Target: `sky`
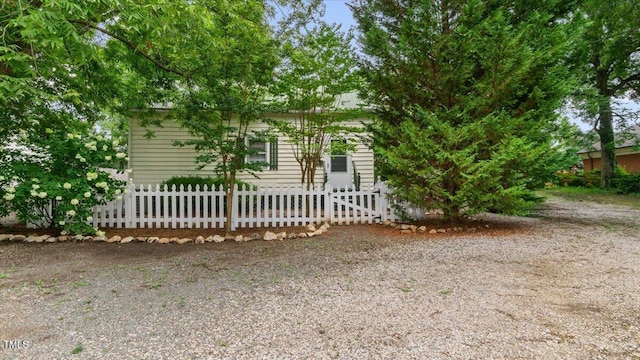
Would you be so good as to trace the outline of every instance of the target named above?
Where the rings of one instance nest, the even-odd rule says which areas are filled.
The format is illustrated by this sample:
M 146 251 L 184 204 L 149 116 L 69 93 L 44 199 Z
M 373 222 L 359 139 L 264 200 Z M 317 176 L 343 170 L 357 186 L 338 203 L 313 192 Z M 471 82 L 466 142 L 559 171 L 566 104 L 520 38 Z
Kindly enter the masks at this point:
M 347 1 L 339 0 L 325 0 L 326 10 L 325 19 L 331 22 L 342 24 L 342 29 L 345 30 L 349 29 L 349 27 L 355 24 L 352 14 L 350 10 L 346 5 Z

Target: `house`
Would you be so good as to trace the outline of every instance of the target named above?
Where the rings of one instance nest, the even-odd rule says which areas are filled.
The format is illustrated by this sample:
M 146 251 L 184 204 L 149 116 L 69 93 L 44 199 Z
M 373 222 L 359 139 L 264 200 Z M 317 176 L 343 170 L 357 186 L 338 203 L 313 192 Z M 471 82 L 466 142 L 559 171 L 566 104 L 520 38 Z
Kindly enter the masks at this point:
M 150 126 L 149 130 L 155 132 L 155 137 L 148 139 L 144 137 L 148 129 L 139 125 L 137 119 L 131 119 L 129 137 L 129 168 L 133 170 L 131 176 L 135 184 L 158 184 L 174 176 L 215 176 L 211 166 L 196 171 L 195 154 L 194 148 L 172 146 L 175 140 L 185 141 L 191 136 L 174 121 L 164 121 L 162 127 Z M 327 184 L 333 188 L 355 188 L 374 185 L 374 159 L 373 152 L 362 138 L 363 134 L 351 134 L 357 141 L 356 150 L 349 154 L 326 155 L 316 175 L 315 184 Z M 260 151 L 247 161 L 259 161 L 269 163 L 258 175 L 259 179 L 247 173 L 238 174 L 239 179 L 255 185 L 299 185 L 301 176 L 300 166 L 295 159 L 292 145 L 288 142 L 286 136 L 277 136 L 277 141 L 270 143 L 251 143 Z M 346 108 L 354 107 L 357 101 L 355 95 L 345 96 L 340 103 Z M 268 117 L 294 120 L 293 114 L 267 114 Z M 253 123 L 251 130 L 259 131 L 267 129 L 268 125 L 261 122 Z M 362 126 L 363 118 L 346 123 L 352 126 Z M 168 111 L 158 108 L 159 113 Z
M 629 128 L 627 132 L 623 133 L 624 137 L 622 142 L 616 146 L 616 160 L 618 165 L 624 168 L 627 172 L 634 173 L 640 173 L 640 146 L 638 146 L 638 142 L 640 139 L 640 125 L 636 125 Z M 584 166 L 584 170 L 588 171 L 601 168 L 601 151 L 600 143 L 596 142 L 591 148 L 579 151 L 578 154 L 581 158 Z

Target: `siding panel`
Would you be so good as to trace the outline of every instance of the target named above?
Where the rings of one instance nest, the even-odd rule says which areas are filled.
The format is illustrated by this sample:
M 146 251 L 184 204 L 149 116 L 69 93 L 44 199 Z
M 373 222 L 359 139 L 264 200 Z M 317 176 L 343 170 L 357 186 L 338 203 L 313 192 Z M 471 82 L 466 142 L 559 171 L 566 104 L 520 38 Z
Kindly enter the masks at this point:
M 149 127 L 155 134 L 155 138 L 145 139 L 146 129 L 138 125 L 137 121 L 133 118 L 130 123 L 130 131 L 129 152 L 130 162 L 129 166 L 134 172 L 130 175 L 136 184 L 156 184 L 175 176 L 214 176 L 212 165 L 196 171 L 195 154 L 193 147 L 177 147 L 172 144 L 177 140 L 183 141 L 191 138 L 187 131 L 183 129 L 174 121 L 163 121 L 163 127 Z M 258 174 L 258 179 L 248 174 L 239 174 L 240 179 L 257 185 L 278 184 L 300 184 L 300 168 L 293 155 L 290 144 L 286 142 L 286 138 L 281 135 L 278 139 L 278 170 L 271 170 L 267 167 L 264 171 Z M 373 184 L 373 152 L 363 144 L 359 144 L 355 153 L 351 154 L 361 175 L 361 185 L 368 185 Z M 268 127 L 263 123 L 256 123 L 251 128 L 255 130 L 262 130 Z M 316 178 L 316 183 L 320 184 L 323 180 L 322 168 L 319 168 Z M 351 123 L 358 126 L 359 121 Z

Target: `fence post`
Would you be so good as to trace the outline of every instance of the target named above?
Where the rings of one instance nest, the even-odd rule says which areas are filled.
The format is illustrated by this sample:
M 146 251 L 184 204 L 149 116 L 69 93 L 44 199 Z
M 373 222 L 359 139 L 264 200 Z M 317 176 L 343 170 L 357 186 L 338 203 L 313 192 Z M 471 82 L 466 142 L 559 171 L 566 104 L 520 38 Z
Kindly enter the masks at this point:
M 374 185 L 374 189 L 378 191 L 376 202 L 376 211 L 382 222 L 387 221 L 388 208 L 387 195 L 388 193 L 386 184 L 379 179 Z
M 232 217 L 231 222 L 231 231 L 235 231 L 239 223 L 239 217 L 237 216 L 238 210 L 238 204 L 239 188 L 237 184 L 237 183 L 232 185 L 234 188 L 234 195 L 232 199 L 232 211 L 230 213 Z

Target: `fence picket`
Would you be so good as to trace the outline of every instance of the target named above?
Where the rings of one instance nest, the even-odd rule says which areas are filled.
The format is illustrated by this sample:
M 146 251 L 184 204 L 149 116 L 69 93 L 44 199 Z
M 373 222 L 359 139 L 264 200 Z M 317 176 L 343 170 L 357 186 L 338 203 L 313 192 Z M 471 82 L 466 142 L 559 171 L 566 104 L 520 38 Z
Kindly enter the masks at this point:
M 346 188 L 332 189 L 321 186 L 314 186 L 308 190 L 302 185 L 296 186 L 288 186 L 247 187 L 235 185 L 233 201 L 234 215 L 232 222 L 232 230 L 242 227 L 252 228 L 286 226 L 296 226 L 327 221 L 334 224 L 370 223 L 387 220 L 395 221 L 398 216 L 394 210 L 392 192 L 384 183 L 378 181 L 375 185 L 362 188 L 358 190 Z M 190 187 L 179 185 L 148 186 L 131 184 L 119 199 L 93 208 L 92 226 L 103 226 L 133 228 L 210 228 L 223 228 L 226 220 L 226 192 L 222 186 L 207 189 L 200 186 Z M 403 207 L 406 213 L 417 218 L 424 218 L 424 209 L 402 202 L 397 205 Z

